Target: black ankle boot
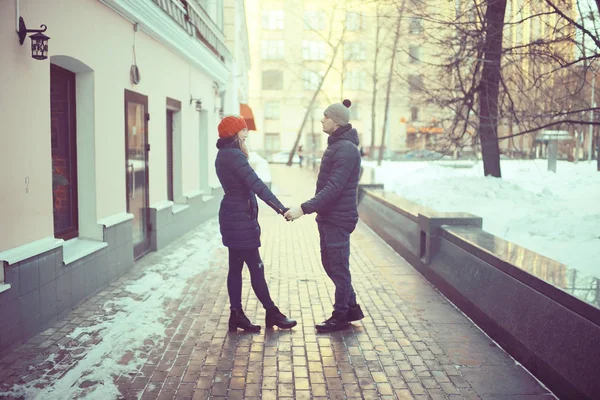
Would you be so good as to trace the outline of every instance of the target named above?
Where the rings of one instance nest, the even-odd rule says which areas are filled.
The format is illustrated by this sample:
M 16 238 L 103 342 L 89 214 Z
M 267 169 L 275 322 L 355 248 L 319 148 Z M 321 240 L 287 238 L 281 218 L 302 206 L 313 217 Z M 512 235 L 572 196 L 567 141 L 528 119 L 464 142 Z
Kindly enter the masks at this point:
M 266 328 L 271 328 L 275 325 L 281 329 L 288 329 L 292 328 L 298 324 L 295 320 L 289 319 L 283 314 L 280 311 L 276 306 L 272 308 L 266 309 L 266 315 L 265 322 Z
M 356 321 L 360 320 L 364 318 L 364 314 L 359 304 L 357 304 L 354 306 L 349 307 L 348 313 L 347 316 L 348 322 Z
M 332 316 L 321 324 L 317 324 L 315 327 L 318 332 L 330 332 L 339 331 L 344 329 L 348 327 L 348 320 L 347 313 L 343 313 L 338 311 L 333 311 Z
M 253 325 L 241 309 L 237 310 L 231 310 L 229 321 L 229 332 L 236 332 L 238 328 L 245 330 L 243 331 L 255 332 L 259 332 L 262 328 L 258 325 Z

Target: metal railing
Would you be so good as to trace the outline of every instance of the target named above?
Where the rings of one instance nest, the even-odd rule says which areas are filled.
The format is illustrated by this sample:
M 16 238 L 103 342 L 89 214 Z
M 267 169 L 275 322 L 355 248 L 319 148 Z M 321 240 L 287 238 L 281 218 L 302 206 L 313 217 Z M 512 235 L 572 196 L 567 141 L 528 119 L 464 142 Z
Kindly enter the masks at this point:
M 156 4 L 177 22 L 190 36 L 194 36 L 204 44 L 223 61 L 231 60 L 231 54 L 225 44 L 225 39 L 223 33 L 216 23 L 201 6 L 203 2 L 189 2 L 185 0 L 152 0 Z

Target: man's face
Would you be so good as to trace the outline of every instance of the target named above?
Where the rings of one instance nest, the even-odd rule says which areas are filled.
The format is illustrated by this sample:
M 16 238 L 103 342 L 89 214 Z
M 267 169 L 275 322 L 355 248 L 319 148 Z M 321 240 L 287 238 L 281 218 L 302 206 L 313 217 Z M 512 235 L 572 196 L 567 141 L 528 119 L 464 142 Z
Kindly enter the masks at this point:
M 325 115 L 321 121 L 323 131 L 329 135 L 336 131 L 339 127 L 332 119 Z

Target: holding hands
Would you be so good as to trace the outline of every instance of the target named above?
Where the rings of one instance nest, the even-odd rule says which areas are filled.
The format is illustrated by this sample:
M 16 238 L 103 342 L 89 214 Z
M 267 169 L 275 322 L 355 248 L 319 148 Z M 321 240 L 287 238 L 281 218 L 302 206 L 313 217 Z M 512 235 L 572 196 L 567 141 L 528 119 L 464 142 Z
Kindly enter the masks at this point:
M 284 213 L 284 217 L 289 221 L 292 221 L 297 219 L 301 217 L 304 213 L 301 207 L 293 207 L 289 209 Z

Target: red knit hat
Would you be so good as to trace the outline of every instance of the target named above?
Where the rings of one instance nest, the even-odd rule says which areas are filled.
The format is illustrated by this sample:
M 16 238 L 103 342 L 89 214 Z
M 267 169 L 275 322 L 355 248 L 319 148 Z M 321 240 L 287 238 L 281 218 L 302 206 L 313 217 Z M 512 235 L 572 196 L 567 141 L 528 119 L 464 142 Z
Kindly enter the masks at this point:
M 226 138 L 231 137 L 247 127 L 247 125 L 244 119 L 239 117 L 233 116 L 228 116 L 223 118 L 218 127 L 219 138 Z

